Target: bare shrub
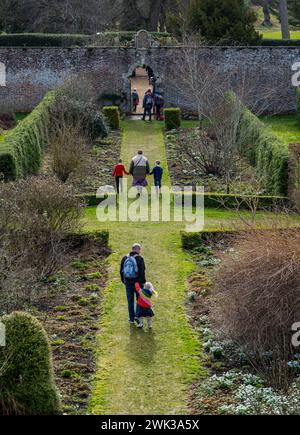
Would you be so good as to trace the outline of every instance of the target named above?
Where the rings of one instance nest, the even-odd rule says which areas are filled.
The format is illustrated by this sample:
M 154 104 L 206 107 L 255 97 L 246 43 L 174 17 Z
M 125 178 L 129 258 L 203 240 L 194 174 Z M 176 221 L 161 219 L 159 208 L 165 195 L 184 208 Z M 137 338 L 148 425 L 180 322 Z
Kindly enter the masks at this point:
M 288 387 L 290 380 L 290 375 L 288 364 L 295 352 L 291 342 L 292 333 L 291 329 L 293 324 L 299 320 L 300 306 L 300 231 L 296 229 L 285 229 L 287 230 L 250 231 L 239 237 L 234 246 L 234 254 L 223 254 L 222 263 L 215 280 L 216 292 L 212 311 L 216 329 L 222 337 L 233 341 L 243 348 L 252 364 L 274 387 Z
M 57 90 L 56 104 L 52 113 L 54 135 L 66 126 L 76 128 L 84 138 L 90 142 L 99 137 L 107 137 L 109 130 L 103 115 L 97 106 L 96 99 L 97 94 L 91 79 L 86 75 L 81 76 L 75 76 L 66 81 L 63 86 Z
M 49 177 L 41 178 L 35 177 L 8 184 L 0 184 L 0 289 L 1 293 L 0 310 L 7 311 L 21 308 L 25 302 L 30 302 L 34 298 L 39 280 L 53 273 L 63 261 L 68 245 L 63 241 L 69 233 L 75 232 L 80 228 L 81 205 L 79 201 L 73 194 L 72 190 L 59 182 L 56 178 Z
M 234 171 L 235 163 L 235 158 L 227 153 L 217 140 L 215 134 L 208 129 L 204 130 L 200 128 L 196 128 L 191 134 L 188 142 L 183 143 L 185 154 L 189 157 L 194 169 L 198 170 L 205 175 L 210 175 L 221 176 L 225 174 L 226 161 L 230 158 L 230 162 L 231 170 Z
M 240 124 L 246 106 L 257 115 L 264 113 L 279 113 L 283 106 L 285 90 L 281 87 L 274 87 L 272 82 L 258 84 L 257 77 L 246 65 L 237 72 L 234 67 L 228 68 L 224 63 L 224 58 L 221 50 L 215 56 L 211 56 L 211 50 L 204 46 L 198 35 L 185 35 L 183 45 L 177 58 L 176 67 L 169 71 L 171 79 L 176 73 L 175 85 L 187 108 L 193 106 L 197 112 L 201 127 L 214 133 L 215 141 L 209 144 L 214 148 L 204 146 L 202 152 L 208 160 L 213 152 L 217 149 L 220 157 L 219 162 L 223 175 L 226 179 L 229 193 L 229 185 L 234 169 L 235 158 L 239 153 L 239 144 L 246 140 L 248 131 L 243 132 L 246 137 L 241 137 Z M 286 74 L 286 69 L 279 67 L 279 76 Z
M 62 126 L 50 143 L 51 166 L 54 173 L 64 184 L 73 172 L 77 172 L 83 167 L 88 156 L 88 152 L 89 148 L 86 140 L 81 134 L 79 129 L 71 126 Z

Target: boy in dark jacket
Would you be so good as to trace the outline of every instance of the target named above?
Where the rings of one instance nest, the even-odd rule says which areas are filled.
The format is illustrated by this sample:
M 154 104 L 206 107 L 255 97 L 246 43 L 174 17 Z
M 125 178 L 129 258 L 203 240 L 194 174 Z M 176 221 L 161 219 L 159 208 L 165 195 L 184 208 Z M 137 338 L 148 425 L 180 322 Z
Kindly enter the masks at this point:
M 156 166 L 155 166 L 150 174 L 154 176 L 154 182 L 156 189 L 157 194 L 161 193 L 162 184 L 163 170 L 161 167 L 161 163 L 160 161 L 156 161 Z

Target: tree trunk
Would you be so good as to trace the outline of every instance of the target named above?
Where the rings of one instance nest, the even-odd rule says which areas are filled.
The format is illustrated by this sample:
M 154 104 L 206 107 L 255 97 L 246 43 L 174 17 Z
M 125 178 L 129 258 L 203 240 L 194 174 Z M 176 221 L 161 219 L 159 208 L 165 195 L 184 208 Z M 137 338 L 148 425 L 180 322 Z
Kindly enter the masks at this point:
M 280 17 L 282 33 L 282 38 L 285 39 L 290 39 L 289 22 L 288 17 L 288 13 L 287 0 L 280 0 Z

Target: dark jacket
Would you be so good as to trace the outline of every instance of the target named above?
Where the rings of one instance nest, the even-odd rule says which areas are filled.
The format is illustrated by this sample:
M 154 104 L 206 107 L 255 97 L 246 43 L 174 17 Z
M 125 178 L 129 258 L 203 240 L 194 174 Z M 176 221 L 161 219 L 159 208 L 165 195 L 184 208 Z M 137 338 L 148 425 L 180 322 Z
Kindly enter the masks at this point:
M 152 109 L 154 101 L 153 96 L 154 95 L 146 93 L 144 97 L 143 104 L 143 108 L 150 108 Z M 151 104 L 147 104 L 148 98 L 150 99 L 151 97 Z
M 144 166 L 136 166 L 134 160 L 132 160 L 131 163 L 129 171 L 129 174 L 135 177 L 140 178 L 144 178 L 148 175 L 150 174 L 150 165 L 148 160 L 146 160 L 146 165 Z M 141 160 L 142 158 L 144 156 L 141 156 Z
M 150 174 L 150 175 L 154 175 L 154 179 L 160 181 L 162 180 L 163 174 L 163 169 L 159 166 L 155 166 L 157 167 L 154 167 Z
M 126 280 L 129 282 L 138 282 L 141 286 L 145 284 L 146 283 L 146 279 L 145 274 L 146 269 L 144 260 L 142 256 L 138 255 L 134 252 L 130 252 L 130 256 L 135 256 L 137 262 L 138 270 L 138 275 L 136 279 L 134 280 Z M 120 271 L 121 282 L 125 283 L 123 272 L 125 262 L 128 256 L 124 256 L 121 262 Z

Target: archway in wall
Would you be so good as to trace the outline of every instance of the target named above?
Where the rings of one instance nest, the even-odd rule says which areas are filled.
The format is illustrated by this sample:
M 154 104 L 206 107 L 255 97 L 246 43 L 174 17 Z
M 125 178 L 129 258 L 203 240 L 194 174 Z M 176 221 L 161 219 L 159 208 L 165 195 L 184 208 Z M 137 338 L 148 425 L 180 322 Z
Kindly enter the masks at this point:
M 136 89 L 139 96 L 139 104 L 135 113 L 133 103 L 131 97 L 131 113 L 133 114 L 140 115 L 144 113 L 143 106 L 143 101 L 145 93 L 151 88 L 152 93 L 154 89 L 153 84 L 150 84 L 149 76 L 154 75 L 149 73 L 149 68 L 145 65 L 141 65 L 136 67 L 129 79 L 130 80 L 131 96 L 135 89 Z M 150 67 L 150 73 L 154 71 Z

